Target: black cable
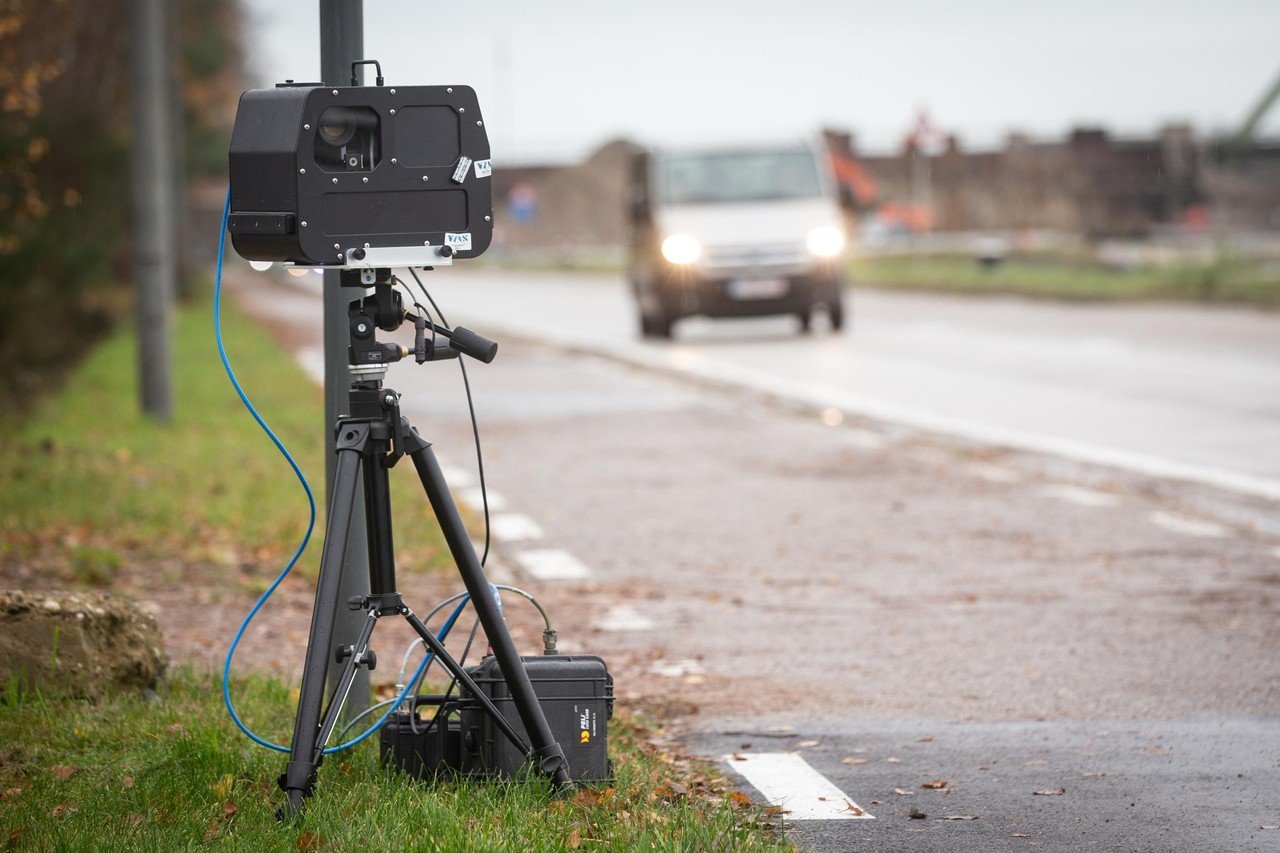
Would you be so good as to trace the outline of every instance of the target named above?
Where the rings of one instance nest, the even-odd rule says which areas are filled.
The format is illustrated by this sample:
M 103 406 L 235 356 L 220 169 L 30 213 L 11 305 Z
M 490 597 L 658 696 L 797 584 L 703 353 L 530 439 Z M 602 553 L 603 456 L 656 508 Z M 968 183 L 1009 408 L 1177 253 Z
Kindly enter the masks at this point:
M 458 362 L 460 368 L 467 400 L 476 451 L 478 473 L 482 497 L 484 521 L 484 540 L 483 551 L 480 561 L 482 568 L 486 563 L 490 548 L 490 514 L 481 444 L 476 416 L 463 354 L 459 353 Z M 447 328 L 451 328 L 439 307 L 413 268 L 407 269 L 429 303 L 440 318 L 441 324 Z

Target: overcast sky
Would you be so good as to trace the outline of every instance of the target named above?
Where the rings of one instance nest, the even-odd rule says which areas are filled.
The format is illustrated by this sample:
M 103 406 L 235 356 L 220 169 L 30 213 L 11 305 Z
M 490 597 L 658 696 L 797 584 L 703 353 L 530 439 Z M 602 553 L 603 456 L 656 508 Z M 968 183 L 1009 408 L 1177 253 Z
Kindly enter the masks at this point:
M 785 3 L 651 0 L 633 3 L 549 1 L 452 3 L 364 0 L 365 56 L 381 60 L 388 83 L 467 83 L 477 88 L 496 158 L 515 161 L 576 159 L 607 138 L 623 135 L 658 144 L 794 138 L 830 124 L 852 128 L 865 149 L 897 147 L 920 109 L 970 147 L 997 144 L 1012 130 L 1052 137 L 1077 124 L 1103 125 L 1121 133 L 1146 133 L 1169 121 L 1190 121 L 1200 130 L 1235 128 L 1280 73 L 1280 0 L 1161 1 L 1083 0 L 1050 3 L 1043 0 L 917 0 L 913 3 L 800 0 Z M 285 79 L 319 79 L 318 2 L 245 0 L 250 16 L 250 62 L 261 85 Z M 1270 132 L 1280 132 L 1279 104 L 1265 123 Z

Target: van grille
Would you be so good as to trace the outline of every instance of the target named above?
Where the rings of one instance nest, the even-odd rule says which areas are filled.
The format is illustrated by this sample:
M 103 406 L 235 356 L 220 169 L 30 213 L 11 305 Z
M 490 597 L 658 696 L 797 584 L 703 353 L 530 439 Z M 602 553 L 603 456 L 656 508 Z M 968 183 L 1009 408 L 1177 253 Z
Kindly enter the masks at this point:
M 810 259 L 802 244 L 794 243 L 775 243 L 771 244 L 724 245 L 705 247 L 699 266 L 710 271 L 754 271 L 783 272 L 801 270 L 810 265 Z

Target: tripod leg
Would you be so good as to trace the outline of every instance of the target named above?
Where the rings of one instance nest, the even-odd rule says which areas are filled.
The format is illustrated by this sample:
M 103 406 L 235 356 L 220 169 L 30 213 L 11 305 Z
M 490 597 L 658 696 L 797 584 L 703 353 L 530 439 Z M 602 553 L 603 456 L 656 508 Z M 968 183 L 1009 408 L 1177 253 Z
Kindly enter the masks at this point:
M 318 767 L 323 757 L 323 751 L 332 732 L 360 667 L 365 664 L 365 656 L 368 652 L 370 639 L 378 618 L 376 610 L 370 610 L 366 620 L 346 662 L 343 672 L 336 686 L 318 733 L 313 754 L 313 761 Z
M 555 740 L 514 643 L 508 631 L 439 465 L 429 444 L 410 427 L 405 446 L 414 464 L 480 621 L 488 638 L 519 715 L 532 743 L 539 771 L 558 785 L 571 784 L 564 752 Z
M 288 818 L 296 815 L 304 797 L 312 791 L 318 762 L 315 754 L 333 631 L 333 622 L 339 603 L 341 575 L 361 459 L 360 449 L 364 445 L 362 440 L 358 446 L 340 446 L 331 503 L 327 518 L 323 552 L 289 760 L 279 782 L 288 797 L 284 812 Z
M 423 640 L 425 644 L 442 664 L 482 706 L 502 731 L 521 753 L 528 755 L 530 751 L 529 745 L 510 722 L 481 690 L 465 669 L 447 650 L 441 642 L 413 612 L 406 607 L 402 610 L 402 614 Z

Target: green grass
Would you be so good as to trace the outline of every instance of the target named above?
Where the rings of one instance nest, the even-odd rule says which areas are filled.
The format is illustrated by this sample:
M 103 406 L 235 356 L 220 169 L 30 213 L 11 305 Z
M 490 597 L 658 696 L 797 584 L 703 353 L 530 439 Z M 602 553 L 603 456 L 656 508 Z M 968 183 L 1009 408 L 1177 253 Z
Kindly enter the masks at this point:
M 942 291 L 981 294 L 1010 294 L 1047 298 L 1089 300 L 1144 300 L 1211 301 L 1280 306 L 1280 265 L 1229 259 L 1210 264 L 1119 270 L 1056 258 L 1010 258 L 992 269 L 983 269 L 971 257 L 951 255 L 929 256 L 867 256 L 850 262 L 850 280 L 856 286 Z
M 173 334 L 176 404 L 173 422 L 161 425 L 139 415 L 135 339 L 131 328 L 121 329 L 96 348 L 59 388 L 22 416 L 0 417 L 0 517 L 0 562 L 43 559 L 63 582 L 108 586 L 122 561 L 173 557 L 219 565 L 256 561 L 269 568 L 291 552 L 306 526 L 307 513 L 302 491 L 283 459 L 245 412 L 223 373 L 214 345 L 210 303 L 207 298 L 179 311 Z M 321 392 L 269 335 L 224 300 L 224 334 L 232 362 L 252 399 L 297 458 L 323 504 L 323 404 Z M 406 474 L 392 478 L 398 518 L 398 557 L 409 567 L 426 568 L 443 555 L 442 543 L 434 524 L 424 523 L 429 512 L 416 480 Z M 304 572 L 315 570 L 304 560 Z
M 0 842 L 19 850 L 180 850 L 211 846 L 239 850 L 559 850 L 563 849 L 782 850 L 754 810 L 725 795 L 722 787 L 691 770 L 682 771 L 645 742 L 636 724 L 616 718 L 610 732 L 617 779 L 608 788 L 579 790 L 573 797 L 555 798 L 541 779 L 514 783 L 418 783 L 379 767 L 374 737 L 348 753 L 329 756 L 321 770 L 321 780 L 298 825 L 280 825 L 272 815 L 281 798 L 273 780 L 283 767 L 284 756 L 254 747 L 234 730 L 217 699 L 219 684 L 213 677 L 181 673 L 163 686 L 157 699 L 125 694 L 95 705 L 51 699 L 9 688 L 0 697 Z M 277 739 L 285 738 L 293 703 L 289 690 L 279 682 L 256 678 L 235 684 L 243 715 Z

